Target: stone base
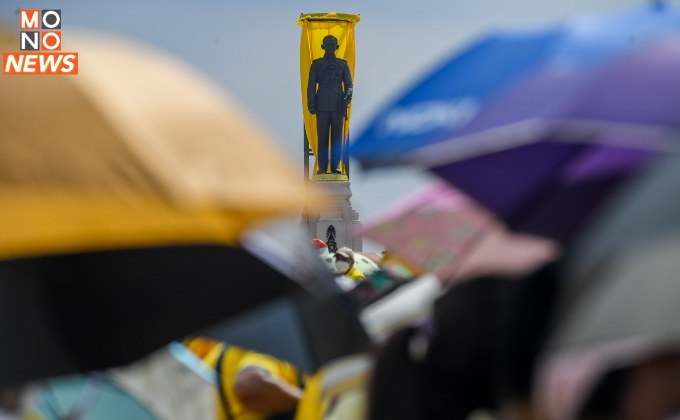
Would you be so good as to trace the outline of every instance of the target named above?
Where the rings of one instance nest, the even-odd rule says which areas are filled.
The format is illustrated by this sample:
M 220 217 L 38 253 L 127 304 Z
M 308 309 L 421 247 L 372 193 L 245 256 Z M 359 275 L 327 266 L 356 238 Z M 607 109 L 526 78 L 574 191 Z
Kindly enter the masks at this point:
M 325 174 L 315 174 L 311 177 L 313 182 L 324 181 L 343 181 L 348 182 L 349 180 L 347 175 L 345 174 L 334 174 L 329 173 Z
M 349 182 L 346 175 L 323 174 L 314 177 L 341 177 L 345 179 L 329 179 L 313 178 L 312 183 L 326 191 L 329 197 L 325 202 L 316 203 L 303 211 L 301 222 L 307 232 L 309 239 L 320 239 L 327 243 L 330 253 L 345 245 L 357 251 L 362 251 L 362 243 L 361 238 L 353 238 L 352 234 L 354 230 L 360 226 L 358 214 L 351 206 L 350 199 L 352 195 Z

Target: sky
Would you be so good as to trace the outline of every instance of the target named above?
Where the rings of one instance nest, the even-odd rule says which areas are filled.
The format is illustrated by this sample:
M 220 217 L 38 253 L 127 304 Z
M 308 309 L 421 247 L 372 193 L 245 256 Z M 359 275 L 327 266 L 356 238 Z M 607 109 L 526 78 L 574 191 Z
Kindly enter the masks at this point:
M 357 136 L 378 110 L 430 69 L 486 32 L 501 28 L 532 25 L 547 25 L 578 14 L 613 11 L 651 3 L 643 0 L 421 0 L 254 0 L 246 1 L 208 0 L 184 1 L 162 0 L 61 0 L 24 1 L 0 0 L 0 19 L 11 25 L 17 24 L 19 8 L 62 8 L 64 45 L 68 46 L 68 30 L 82 28 L 121 35 L 144 42 L 186 60 L 213 80 L 246 109 L 279 143 L 302 173 L 302 109 L 299 86 L 299 47 L 301 30 L 296 24 L 298 14 L 330 11 L 361 14 L 361 20 L 355 30 L 357 56 L 355 72 L 351 136 Z M 415 168 L 379 170 L 365 173 L 355 163 L 352 167 L 352 203 L 362 219 L 374 215 L 394 201 L 425 184 L 430 177 Z M 668 0 L 667 4 L 680 6 L 680 0 Z

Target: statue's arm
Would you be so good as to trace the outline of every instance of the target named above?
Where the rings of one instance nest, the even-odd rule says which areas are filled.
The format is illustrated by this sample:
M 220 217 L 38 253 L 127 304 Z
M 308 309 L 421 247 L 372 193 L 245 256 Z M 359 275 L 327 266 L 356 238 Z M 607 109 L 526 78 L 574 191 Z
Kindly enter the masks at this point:
M 310 67 L 308 80 L 307 93 L 307 103 L 308 109 L 311 114 L 316 114 L 316 88 L 317 82 L 316 67 L 314 61 Z
M 353 92 L 353 83 L 350 70 L 348 65 L 349 64 L 345 63 L 343 74 L 344 94 L 343 101 L 346 108 L 351 101 Z

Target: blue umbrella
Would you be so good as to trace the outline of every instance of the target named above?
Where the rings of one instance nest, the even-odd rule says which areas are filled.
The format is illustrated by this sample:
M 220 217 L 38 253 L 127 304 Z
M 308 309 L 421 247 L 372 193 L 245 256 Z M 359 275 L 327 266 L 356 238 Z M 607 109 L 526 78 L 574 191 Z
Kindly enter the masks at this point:
M 680 32 L 680 10 L 659 6 L 638 8 L 614 14 L 581 17 L 553 27 L 494 33 L 483 38 L 461 53 L 455 55 L 410 89 L 394 103 L 383 109 L 350 147 L 350 153 L 368 167 L 410 162 L 411 151 L 444 141 L 456 135 L 470 123 L 479 112 L 508 89 L 530 78 L 537 72 L 548 67 L 575 69 L 593 68 L 632 51 L 663 35 Z
M 594 71 L 557 75 L 553 72 L 542 73 L 508 93 L 485 109 L 463 132 L 467 134 L 412 153 L 413 157 L 420 160 L 438 175 L 450 181 L 502 218 L 511 228 L 567 242 L 584 226 L 603 200 L 630 176 L 662 155 L 678 150 L 677 134 L 680 119 L 680 38 L 676 36 L 654 42 L 643 49 Z

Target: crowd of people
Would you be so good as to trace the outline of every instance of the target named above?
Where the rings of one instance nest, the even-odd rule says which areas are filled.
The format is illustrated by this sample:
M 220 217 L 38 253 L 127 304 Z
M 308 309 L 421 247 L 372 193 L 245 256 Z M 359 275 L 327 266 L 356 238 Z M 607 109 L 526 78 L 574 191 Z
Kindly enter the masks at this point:
M 522 273 L 477 275 L 452 283 L 433 277 L 391 254 L 364 254 L 344 247 L 331 254 L 322 240 L 311 241 L 322 262 L 334 273 L 336 284 L 361 311 L 364 324 L 374 343 L 373 350 L 334 361 L 317 372 L 302 372 L 284 361 L 213 341 L 211 351 L 195 350 L 218 371 L 219 418 L 234 419 L 276 418 L 307 419 L 560 419 L 668 419 L 680 409 L 680 357 L 672 334 L 652 340 L 653 331 L 615 332 L 593 344 L 579 343 L 575 346 L 560 344 L 565 324 L 579 308 L 573 301 L 593 299 L 593 291 L 586 286 L 574 292 L 566 276 L 573 258 L 563 253 L 540 263 Z M 662 311 L 675 300 L 645 302 L 644 311 Z M 640 306 L 632 306 L 620 323 L 650 316 L 638 313 Z M 613 304 L 603 304 L 598 310 L 603 313 L 625 302 L 612 295 Z M 194 350 L 207 342 L 205 338 L 195 338 L 187 344 Z M 433 281 L 439 285 L 424 293 L 416 290 Z M 588 330 L 587 318 L 574 328 Z

